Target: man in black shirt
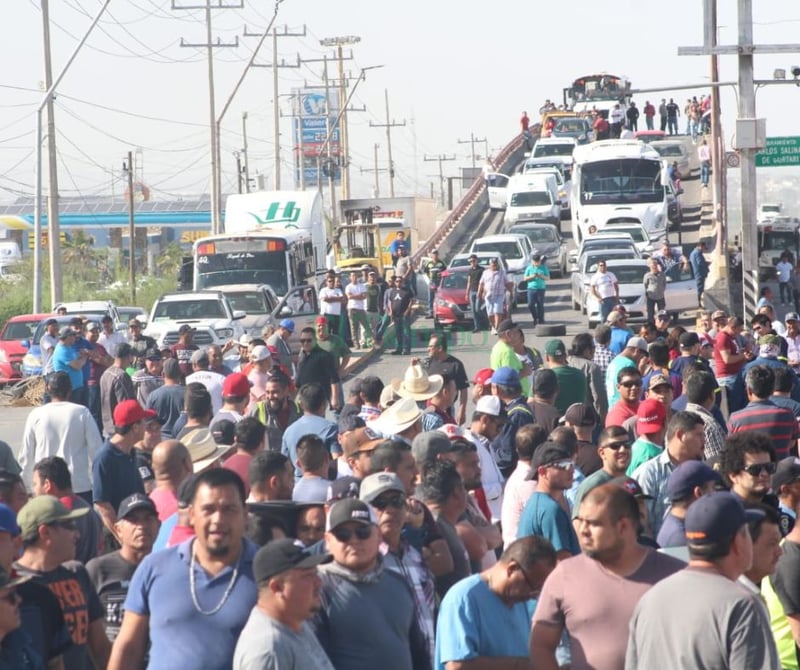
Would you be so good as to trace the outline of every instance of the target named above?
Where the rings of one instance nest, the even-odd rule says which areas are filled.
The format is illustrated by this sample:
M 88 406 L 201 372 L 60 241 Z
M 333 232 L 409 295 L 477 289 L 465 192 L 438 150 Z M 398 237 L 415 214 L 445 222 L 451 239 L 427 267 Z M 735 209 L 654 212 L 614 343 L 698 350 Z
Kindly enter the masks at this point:
M 396 348 L 392 353 L 393 355 L 410 354 L 411 342 L 410 315 L 413 304 L 413 295 L 411 291 L 399 276 L 394 276 L 392 280 L 392 288 L 389 289 L 387 299 L 388 313 L 395 327 Z
M 429 280 L 429 303 L 428 316 L 433 317 L 435 295 L 441 282 L 441 274 L 447 267 L 445 263 L 440 259 L 438 250 L 435 249 L 431 251 L 431 260 L 427 261 L 422 270 Z
M 473 332 L 479 332 L 479 318 L 478 309 L 479 305 L 478 290 L 481 278 L 485 269 L 479 265 L 477 256 L 473 254 L 469 258 L 469 263 L 468 278 L 466 292 L 466 296 L 469 302 L 472 312 L 473 322 Z
M 134 367 L 140 369 L 144 367 L 145 356 L 147 351 L 157 348 L 157 343 L 153 338 L 142 333 L 142 325 L 136 318 L 132 318 L 128 323 L 129 335 L 129 345 L 133 348 L 135 356 L 133 363 Z M 116 356 L 116 351 L 108 351 L 112 356 Z
M 335 360 L 332 354 L 323 350 L 316 343 L 314 328 L 308 327 L 302 330 L 300 334 L 301 351 L 299 355 L 296 378 L 296 385 L 299 390 L 303 385 L 313 382 L 319 383 L 325 391 L 329 404 L 334 411 L 339 411 L 342 406 L 342 400 L 339 396 L 339 376 Z
M 421 361 L 422 366 L 429 375 L 438 374 L 445 378 L 454 380 L 459 394 L 459 408 L 457 417 L 451 408 L 451 414 L 456 417 L 456 424 L 461 425 L 466 422 L 466 411 L 468 400 L 468 391 L 470 383 L 463 364 L 460 360 L 447 352 L 448 344 L 446 333 L 433 333 L 429 339 L 428 350 L 429 356 Z
M 109 639 L 112 643 L 119 632 L 124 612 L 123 606 L 134 571 L 144 558 L 151 553 L 160 525 L 155 505 L 150 498 L 140 493 L 135 493 L 122 501 L 118 510 L 116 528 L 121 544 L 120 550 L 93 559 L 87 564 L 86 569 L 93 584 L 104 610 L 104 628 Z

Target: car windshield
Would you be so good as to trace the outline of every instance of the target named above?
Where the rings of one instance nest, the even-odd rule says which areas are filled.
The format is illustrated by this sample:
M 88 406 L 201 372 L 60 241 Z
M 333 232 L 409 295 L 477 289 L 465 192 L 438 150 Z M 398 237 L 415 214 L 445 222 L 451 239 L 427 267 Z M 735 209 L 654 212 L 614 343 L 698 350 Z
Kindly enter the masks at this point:
M 549 191 L 525 191 L 512 194 L 509 205 L 512 207 L 539 206 L 549 206 L 552 204 L 551 199 L 551 195 Z
M 119 307 L 118 312 L 120 316 L 120 323 L 126 323 L 132 318 L 146 318 L 146 313 L 142 309 L 136 308 L 131 309 L 127 309 L 123 307 Z
M 163 301 L 158 303 L 153 317 L 153 321 L 214 319 L 225 318 L 226 314 L 222 304 L 219 300 L 195 299 L 183 301 Z
M 456 257 L 451 260 L 449 268 L 469 267 L 469 261 L 467 255 L 462 257 Z M 478 258 L 478 265 L 482 267 L 488 267 L 489 261 L 492 256 L 486 254 L 486 256 Z M 501 265 L 503 269 L 507 269 L 507 267 L 504 259 L 501 259 Z
M 648 271 L 648 267 L 638 266 L 617 266 L 608 268 L 616 277 L 619 284 L 642 284 L 644 274 Z
M 682 157 L 683 155 L 680 145 L 674 144 L 666 145 L 662 145 L 652 144 L 653 148 L 663 157 Z
M 497 241 L 492 242 L 476 242 L 473 246 L 473 251 L 500 253 L 506 260 L 517 260 L 522 258 L 522 252 L 519 244 L 515 241 L 509 241 L 505 242 Z
M 554 168 L 543 168 L 540 166 L 535 166 L 525 170 L 524 174 L 529 175 L 554 175 L 556 182 L 561 187 L 564 183 L 564 178 L 560 169 Z
M 582 166 L 580 199 L 582 204 L 610 204 L 659 202 L 664 200 L 664 188 L 661 182 L 661 161 L 636 158 L 628 158 L 600 161 L 586 164 Z
M 631 258 L 630 254 L 609 253 L 603 252 L 589 253 L 585 257 L 585 263 L 586 273 L 594 273 L 597 269 L 597 263 L 602 260 L 609 260 L 619 258 Z
M 585 241 L 582 249 L 582 253 L 586 253 L 590 250 L 603 249 L 628 249 L 632 247 L 632 240 L 631 242 L 624 240 L 606 240 L 598 239 L 594 240 L 590 239 Z
M 225 294 L 234 310 L 240 310 L 245 312 L 249 315 L 262 315 L 270 313 L 264 294 L 260 291 L 249 291 L 233 292 L 225 291 Z
M 584 122 L 578 119 L 565 119 L 556 123 L 553 132 L 576 133 L 582 133 L 586 130 Z
M 557 241 L 555 230 L 548 226 L 530 226 L 532 227 L 520 228 L 513 228 L 514 232 L 525 234 L 533 244 L 540 243 L 548 243 Z
M 441 289 L 466 289 L 467 285 L 468 273 L 464 272 L 458 272 L 456 273 L 451 273 L 442 278 Z
M 30 339 L 33 335 L 36 328 L 40 322 L 40 318 L 28 321 L 16 321 L 7 323 L 0 335 L 0 340 L 7 341 Z
M 542 144 L 537 144 L 534 148 L 532 157 L 565 156 L 572 156 L 574 148 L 574 144 L 564 142 L 566 143 Z
M 633 242 L 637 243 L 646 242 L 647 238 L 645 234 L 644 229 L 638 226 L 627 228 L 629 227 L 621 228 L 617 229 L 612 226 L 607 226 L 607 230 L 613 228 L 613 232 L 619 232 L 629 234 Z

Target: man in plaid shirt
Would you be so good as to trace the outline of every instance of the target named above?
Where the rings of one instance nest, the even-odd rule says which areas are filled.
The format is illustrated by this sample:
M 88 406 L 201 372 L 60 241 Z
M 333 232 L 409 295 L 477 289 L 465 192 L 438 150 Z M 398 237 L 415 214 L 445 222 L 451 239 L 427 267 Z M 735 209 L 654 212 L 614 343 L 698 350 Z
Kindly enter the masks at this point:
M 605 324 L 599 324 L 595 330 L 594 338 L 595 340 L 595 351 L 593 361 L 601 370 L 604 377 L 611 361 L 614 357 L 608 346 L 611 339 L 611 328 Z

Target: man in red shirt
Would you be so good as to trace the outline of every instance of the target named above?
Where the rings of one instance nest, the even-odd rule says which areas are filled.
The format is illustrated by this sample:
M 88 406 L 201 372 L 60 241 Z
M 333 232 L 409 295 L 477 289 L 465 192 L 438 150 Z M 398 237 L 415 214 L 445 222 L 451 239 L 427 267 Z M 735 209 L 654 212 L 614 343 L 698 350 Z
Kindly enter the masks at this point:
M 523 111 L 522 116 L 520 120 L 522 131 L 523 133 L 528 131 L 530 121 L 526 111 Z
M 731 394 L 736 387 L 736 382 L 742 369 L 747 362 L 753 360 L 754 356 L 752 352 L 744 350 L 740 342 L 740 337 L 744 328 L 744 321 L 738 317 L 728 318 L 724 312 L 719 311 L 712 314 L 712 320 L 716 323 L 718 328 L 713 347 L 714 370 L 720 388 L 724 388 L 728 395 L 728 405 L 735 408 L 743 406 L 746 398 L 732 398 Z
M 236 472 L 244 482 L 246 496 L 250 491 L 250 482 L 248 472 L 250 464 L 255 454 L 264 449 L 265 440 L 265 426 L 255 418 L 247 417 L 236 423 L 234 445 L 237 451 L 223 462 L 222 467 Z
M 172 355 L 178 361 L 181 372 L 185 377 L 193 373 L 193 369 L 191 361 L 191 357 L 194 351 L 198 350 L 198 346 L 193 343 L 194 328 L 187 324 L 182 324 L 178 331 L 178 342 L 170 348 Z
M 610 126 L 607 120 L 598 112 L 593 123 L 593 128 L 595 132 L 595 136 L 597 140 L 609 139 L 609 134 Z
M 641 396 L 642 380 L 640 372 L 632 367 L 621 369 L 618 376 L 617 386 L 620 396 L 620 400 L 611 407 L 606 418 L 605 427 L 614 426 L 622 426 L 627 419 L 636 415 Z
M 643 111 L 645 117 L 647 130 L 654 130 L 654 125 L 653 121 L 656 112 L 655 108 L 649 100 L 645 104 Z

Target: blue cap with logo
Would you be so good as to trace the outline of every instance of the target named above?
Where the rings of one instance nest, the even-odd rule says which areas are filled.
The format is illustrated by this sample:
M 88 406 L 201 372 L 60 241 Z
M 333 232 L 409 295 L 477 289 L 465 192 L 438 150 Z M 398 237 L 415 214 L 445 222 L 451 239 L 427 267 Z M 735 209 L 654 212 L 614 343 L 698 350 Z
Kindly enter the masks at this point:
M 764 517 L 764 512 L 756 509 L 745 509 L 739 498 L 727 491 L 719 491 L 704 495 L 689 506 L 685 520 L 685 533 L 688 545 L 710 545 L 728 541 L 733 538 L 742 526 L 749 522 L 758 520 Z

